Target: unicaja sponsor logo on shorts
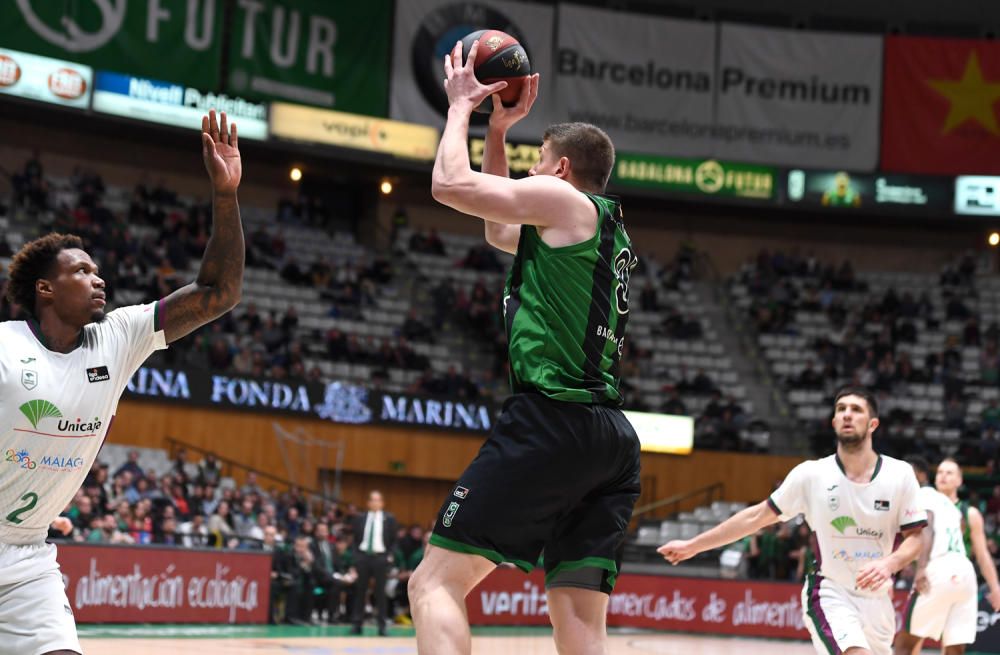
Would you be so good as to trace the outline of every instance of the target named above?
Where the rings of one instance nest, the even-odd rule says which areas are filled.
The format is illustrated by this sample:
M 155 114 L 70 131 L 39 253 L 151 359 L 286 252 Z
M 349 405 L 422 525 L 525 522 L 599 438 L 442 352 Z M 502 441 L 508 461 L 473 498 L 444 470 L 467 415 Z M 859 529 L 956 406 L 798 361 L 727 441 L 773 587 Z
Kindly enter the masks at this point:
M 443 525 L 446 527 L 451 527 L 455 516 L 461 505 L 457 502 L 451 502 L 446 510 L 442 520 Z

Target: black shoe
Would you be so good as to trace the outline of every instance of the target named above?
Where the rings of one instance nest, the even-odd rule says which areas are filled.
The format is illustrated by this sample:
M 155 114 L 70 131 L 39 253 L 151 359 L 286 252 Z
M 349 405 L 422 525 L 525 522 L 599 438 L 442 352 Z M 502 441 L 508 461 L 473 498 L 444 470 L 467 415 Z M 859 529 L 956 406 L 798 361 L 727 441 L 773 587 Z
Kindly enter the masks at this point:
M 356 625 L 351 627 L 349 634 L 352 635 L 361 635 L 362 633 L 361 627 Z

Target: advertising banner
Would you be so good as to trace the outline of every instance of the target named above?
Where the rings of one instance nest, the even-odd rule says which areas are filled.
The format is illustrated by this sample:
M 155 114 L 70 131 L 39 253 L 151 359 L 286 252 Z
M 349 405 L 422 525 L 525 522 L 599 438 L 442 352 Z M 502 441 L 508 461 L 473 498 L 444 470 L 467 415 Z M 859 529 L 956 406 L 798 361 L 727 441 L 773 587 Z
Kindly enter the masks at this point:
M 398 425 L 479 432 L 489 432 L 499 408 L 489 403 L 376 391 L 352 384 L 339 382 L 321 383 L 287 380 L 281 381 L 233 375 L 213 374 L 201 371 L 143 366 L 131 377 L 125 392 L 125 398 L 177 402 L 198 406 L 293 415 L 303 418 L 317 418 L 337 423 Z
M 149 546 L 108 546 L 65 543 L 58 545 L 58 561 L 74 617 L 78 623 L 266 623 L 270 588 L 271 557 L 269 553 L 246 551 L 226 551 L 223 558 L 221 551 Z
M 66 61 L 0 48 L 0 94 L 10 95 L 43 102 L 84 109 L 89 107 L 93 83 L 93 73 L 90 67 Z
M 949 214 L 952 206 L 953 178 L 903 175 L 879 175 L 838 171 L 807 171 L 795 169 L 788 171 L 785 189 L 785 198 L 788 203 L 814 207 L 884 209 L 894 208 L 910 213 L 920 212 L 938 214 Z
M 722 196 L 755 199 L 770 199 L 775 194 L 776 173 L 774 169 L 762 166 L 707 160 L 682 159 L 625 153 L 618 153 L 611 178 L 612 184 L 715 196 Z
M 553 7 L 506 0 L 408 0 L 396 3 L 393 45 L 390 118 L 440 127 L 445 124 L 448 102 L 443 87 L 444 72 L 443 65 L 444 56 L 467 34 L 480 29 L 498 29 L 515 36 L 525 49 L 534 71 L 541 72 L 539 95 L 530 115 L 511 129 L 510 136 L 515 139 L 539 140 L 550 119 L 552 65 L 551 46 L 553 35 Z M 487 118 L 481 114 L 473 114 L 473 133 L 482 134 Z
M 803 620 L 801 601 L 802 585 L 793 583 L 625 574 L 620 574 L 609 601 L 607 626 L 769 638 L 809 639 Z M 500 567 L 471 592 L 466 599 L 470 623 L 474 625 L 547 625 L 549 621 L 543 572 L 537 569 L 527 576 L 517 569 Z M 977 620 L 977 638 L 972 651 L 983 653 L 1000 653 L 1000 614 L 993 611 L 986 600 L 981 598 Z M 902 626 L 903 614 L 907 608 L 908 591 L 895 591 L 893 600 L 898 626 Z M 925 645 L 929 649 L 937 646 L 929 640 Z
M 387 111 L 389 58 L 392 0 L 368 0 L 359 3 L 333 2 L 326 0 L 245 0 L 235 3 L 234 26 L 229 55 L 229 91 L 260 100 L 282 100 L 377 116 L 385 116 Z
M 238 97 L 230 97 L 223 94 L 204 93 L 194 88 L 173 83 L 102 71 L 96 73 L 93 106 L 95 111 L 178 127 L 200 130 L 202 117 L 212 109 L 226 112 L 230 122 L 236 122 L 239 138 L 264 140 L 268 135 L 267 109 L 265 104 L 251 102 Z
M 723 23 L 720 31 L 717 122 L 721 137 L 714 155 L 736 160 L 813 167 L 840 167 L 858 170 L 874 170 L 878 156 L 882 61 L 882 36 L 781 29 Z
M 994 41 L 888 36 L 885 45 L 885 88 L 883 105 L 881 169 L 888 171 L 931 174 L 1000 174 L 1000 85 L 1000 42 Z
M 517 178 L 526 176 L 528 172 L 539 160 L 539 143 L 522 143 L 506 141 L 505 146 L 505 151 L 510 177 Z M 481 168 L 485 150 L 485 139 L 472 136 L 469 140 L 469 149 L 470 161 L 473 167 Z
M 271 105 L 271 131 L 274 136 L 306 142 L 371 151 L 398 157 L 432 161 L 435 157 L 438 140 L 438 130 L 432 127 L 329 110 L 324 110 L 278 102 Z
M 955 182 L 955 204 L 954 209 L 957 214 L 965 214 L 995 216 L 1000 215 L 1000 176 L 959 176 Z
M 712 23 L 681 20 L 562 4 L 558 11 L 557 48 L 555 56 L 554 108 L 557 121 L 581 121 L 596 124 L 608 132 L 618 150 L 634 152 L 668 153 L 681 156 L 705 156 L 713 153 L 713 142 L 703 130 L 713 117 L 716 28 Z
M 176 80 L 183 84 L 204 89 L 217 89 L 219 76 L 224 0 L 162 0 L 143 2 L 108 1 L 55 2 L 47 0 L 0 1 L 0 23 L 3 27 L 3 46 L 26 52 L 83 63 L 95 68 L 125 72 L 136 76 Z

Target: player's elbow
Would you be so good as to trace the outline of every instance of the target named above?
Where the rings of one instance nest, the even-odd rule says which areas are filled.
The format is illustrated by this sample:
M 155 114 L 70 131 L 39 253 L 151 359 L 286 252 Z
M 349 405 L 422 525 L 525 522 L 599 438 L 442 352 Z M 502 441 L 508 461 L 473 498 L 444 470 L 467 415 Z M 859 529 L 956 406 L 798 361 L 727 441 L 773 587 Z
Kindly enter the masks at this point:
M 431 193 L 433 198 L 440 203 L 449 206 L 453 206 L 460 201 L 460 200 L 467 191 L 467 186 L 460 181 L 446 175 L 435 175 L 432 181 Z

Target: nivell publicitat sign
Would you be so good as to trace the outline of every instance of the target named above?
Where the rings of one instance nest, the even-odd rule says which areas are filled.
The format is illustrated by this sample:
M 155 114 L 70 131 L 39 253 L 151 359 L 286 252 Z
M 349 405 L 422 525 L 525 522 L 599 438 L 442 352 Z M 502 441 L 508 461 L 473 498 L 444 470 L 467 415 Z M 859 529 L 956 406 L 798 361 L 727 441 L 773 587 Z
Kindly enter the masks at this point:
M 213 109 L 226 112 L 230 122 L 237 124 L 239 138 L 263 140 L 268 137 L 267 105 L 224 94 L 204 92 L 192 87 L 165 81 L 138 77 L 109 71 L 98 71 L 95 78 L 93 105 L 95 111 L 151 122 L 185 128 L 201 130 L 201 117 Z

